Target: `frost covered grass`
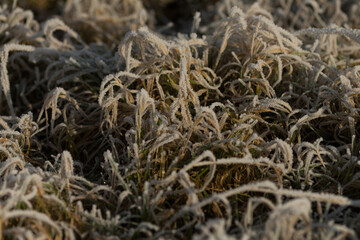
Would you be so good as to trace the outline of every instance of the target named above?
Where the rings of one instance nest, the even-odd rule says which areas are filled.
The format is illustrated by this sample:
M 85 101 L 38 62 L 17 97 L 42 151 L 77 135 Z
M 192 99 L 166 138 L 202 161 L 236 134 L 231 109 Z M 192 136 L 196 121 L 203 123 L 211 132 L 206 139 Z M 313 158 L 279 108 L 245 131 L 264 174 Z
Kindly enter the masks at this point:
M 184 13 L 173 23 L 166 12 L 176 8 L 175 1 L 129 0 L 8 1 L 0 5 L 0 222 L 0 238 L 9 239 L 302 239 L 360 239 L 360 101 L 360 21 L 360 5 L 357 1 L 323 0 L 319 1 L 261 0 L 184 1 L 181 7 L 198 10 L 190 20 Z

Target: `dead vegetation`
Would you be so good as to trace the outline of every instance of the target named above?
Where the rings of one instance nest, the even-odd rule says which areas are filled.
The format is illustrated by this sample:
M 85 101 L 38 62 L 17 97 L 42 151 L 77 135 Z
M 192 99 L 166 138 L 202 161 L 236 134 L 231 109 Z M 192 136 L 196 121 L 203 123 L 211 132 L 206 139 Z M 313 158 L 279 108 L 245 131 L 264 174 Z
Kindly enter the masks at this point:
M 1 83 L 0 88 L 0 220 L 1 238 L 8 239 L 316 239 L 358 239 L 360 235 L 360 168 L 359 153 L 360 36 L 358 14 L 360 6 L 356 1 L 325 0 L 317 1 L 253 1 L 225 0 L 208 4 L 204 1 L 186 1 L 187 7 L 196 6 L 200 12 L 195 13 L 191 26 L 184 28 L 160 21 L 157 15 L 161 9 L 152 9 L 149 1 L 112 0 L 104 1 L 42 1 L 39 6 L 30 1 L 8 2 L 0 6 Z M 157 7 L 168 9 L 172 1 L 165 1 Z M 54 12 L 47 16 L 50 5 Z M 181 29 L 188 32 L 177 33 Z

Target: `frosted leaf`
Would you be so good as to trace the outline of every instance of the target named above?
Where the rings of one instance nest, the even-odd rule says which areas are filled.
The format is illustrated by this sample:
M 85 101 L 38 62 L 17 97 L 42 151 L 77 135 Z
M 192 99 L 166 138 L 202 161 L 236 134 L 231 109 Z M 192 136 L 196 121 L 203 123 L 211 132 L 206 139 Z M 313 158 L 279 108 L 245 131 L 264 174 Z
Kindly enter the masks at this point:
M 64 179 L 69 179 L 73 174 L 73 160 L 71 154 L 67 151 L 66 150 L 62 152 L 61 157 L 61 161 L 60 176 Z
M 11 51 L 20 51 L 31 52 L 35 50 L 36 49 L 32 46 L 23 45 L 15 44 L 7 44 L 2 47 L 1 54 L 1 84 L 0 86 L 5 96 L 10 112 L 11 116 L 15 116 L 15 113 L 11 96 L 10 91 L 10 85 L 8 71 L 6 66 L 8 61 L 9 53 Z

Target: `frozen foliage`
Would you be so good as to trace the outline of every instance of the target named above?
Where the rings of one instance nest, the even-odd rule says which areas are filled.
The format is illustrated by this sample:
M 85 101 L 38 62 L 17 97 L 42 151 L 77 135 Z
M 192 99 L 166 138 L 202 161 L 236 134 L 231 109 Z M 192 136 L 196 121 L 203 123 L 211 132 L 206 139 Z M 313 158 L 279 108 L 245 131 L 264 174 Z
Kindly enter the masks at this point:
M 360 4 L 355 1 L 325 0 L 262 0 L 182 1 L 195 9 L 186 33 L 177 33 L 166 13 L 175 1 L 129 0 L 94 0 L 40 1 L 34 6 L 31 0 L 5 1 L 0 7 L 0 238 L 13 239 L 315 239 L 360 239 L 360 124 L 360 82 L 360 44 L 359 23 Z

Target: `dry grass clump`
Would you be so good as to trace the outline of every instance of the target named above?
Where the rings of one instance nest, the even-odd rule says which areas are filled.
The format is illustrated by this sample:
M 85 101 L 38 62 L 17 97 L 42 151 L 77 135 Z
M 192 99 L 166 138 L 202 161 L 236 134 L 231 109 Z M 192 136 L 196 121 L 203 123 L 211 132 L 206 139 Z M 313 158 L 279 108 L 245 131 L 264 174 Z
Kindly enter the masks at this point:
M 36 6 L 29 0 L 18 3 L 33 10 L 23 10 L 14 0 L 0 6 L 1 79 L 0 84 L 0 218 L 1 238 L 12 239 L 319 239 L 356 239 L 360 237 L 359 200 L 360 163 L 359 118 L 359 51 L 360 35 L 357 14 L 359 4 L 355 1 L 258 1 L 222 0 L 211 6 L 204 1 L 186 2 L 187 6 L 202 6 L 194 16 L 192 27 L 173 28 L 170 22 L 164 26 L 156 14 L 169 8 L 171 1 L 158 5 L 165 8 L 152 11 L 149 2 L 121 0 L 105 1 L 42 1 Z M 57 15 L 45 13 L 49 6 L 53 6 Z M 178 33 L 173 29 L 191 29 L 191 32 Z

